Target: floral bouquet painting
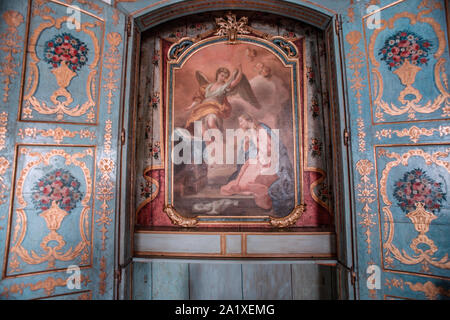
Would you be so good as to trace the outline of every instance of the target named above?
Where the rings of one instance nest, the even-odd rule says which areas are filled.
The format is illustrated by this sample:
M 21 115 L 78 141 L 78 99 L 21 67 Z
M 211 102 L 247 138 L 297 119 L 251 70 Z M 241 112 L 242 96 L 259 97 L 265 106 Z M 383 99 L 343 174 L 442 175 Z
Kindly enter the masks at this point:
M 416 204 L 419 203 L 423 204 L 424 209 L 430 212 L 436 213 L 440 211 L 442 207 L 442 202 L 446 200 L 446 193 L 443 192 L 442 188 L 442 184 L 433 180 L 421 169 L 414 169 L 404 174 L 403 178 L 402 178 L 396 182 L 393 195 L 396 198 L 401 209 L 406 213 L 410 212 L 416 209 Z
M 67 33 L 63 33 L 56 36 L 52 39 L 46 42 L 44 52 L 44 61 L 50 64 L 52 68 L 58 68 L 62 63 L 66 63 L 70 70 L 75 72 L 80 70 L 83 65 L 85 65 L 88 59 L 87 57 L 88 49 L 85 43 L 82 42 L 78 39 Z
M 413 87 L 417 73 L 422 69 L 421 67 L 428 64 L 432 43 L 413 32 L 407 31 L 399 31 L 386 39 L 384 45 L 379 51 L 380 59 L 386 62 L 388 69 L 398 76 L 401 82 L 406 87 L 400 93 L 398 100 L 404 104 L 418 103 L 422 98 L 420 91 Z M 415 114 L 412 112 L 409 116 L 413 119 Z
M 70 172 L 64 169 L 55 169 L 44 176 L 36 182 L 32 190 L 32 200 L 36 210 L 43 211 L 48 210 L 53 204 L 57 206 L 68 213 L 69 213 L 76 207 L 77 203 L 81 200 L 83 195 L 80 189 L 80 183 Z
M 395 69 L 401 66 L 406 61 L 414 65 L 426 65 L 429 60 L 428 56 L 432 45 L 430 41 L 424 39 L 413 32 L 407 31 L 399 31 L 385 40 L 383 47 L 379 51 L 380 58 L 387 63 L 389 70 Z

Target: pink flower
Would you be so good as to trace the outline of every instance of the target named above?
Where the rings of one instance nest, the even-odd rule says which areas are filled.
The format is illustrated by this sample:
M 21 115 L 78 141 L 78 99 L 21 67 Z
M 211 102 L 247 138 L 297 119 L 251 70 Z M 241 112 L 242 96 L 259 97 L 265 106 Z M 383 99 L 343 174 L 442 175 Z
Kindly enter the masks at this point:
M 64 187 L 61 192 L 62 192 L 63 196 L 65 197 L 69 196 L 70 192 L 70 189 L 68 187 Z
M 71 200 L 69 197 L 65 197 L 62 201 L 63 204 L 66 205 L 70 204 Z
M 48 204 L 50 202 L 50 198 L 46 196 L 43 196 L 41 199 L 41 203 L 44 204 Z
M 39 181 L 38 185 L 39 187 L 43 187 L 44 185 L 44 181 Z
M 420 61 L 420 63 L 425 64 L 428 60 L 425 58 L 421 58 Z
M 413 61 L 417 61 L 419 59 L 419 55 L 415 54 L 411 56 L 411 60 Z
M 60 180 L 57 180 L 53 182 L 52 185 L 53 188 L 60 188 L 64 185 L 63 184 Z
M 392 56 L 394 57 L 392 58 L 394 62 L 400 62 L 401 61 L 401 57 L 397 55 L 394 55 L 396 56 Z
M 48 195 L 52 190 L 53 189 L 49 186 L 51 185 L 46 185 L 43 190 L 43 194 L 46 195 Z
M 72 181 L 71 184 L 72 187 L 76 188 L 78 185 L 79 184 L 75 181 Z
M 50 198 L 52 199 L 50 200 L 58 201 L 62 199 L 62 197 L 61 193 L 53 193 Z
M 430 47 L 430 43 L 429 42 L 425 42 L 421 45 L 424 45 L 422 46 L 426 48 Z

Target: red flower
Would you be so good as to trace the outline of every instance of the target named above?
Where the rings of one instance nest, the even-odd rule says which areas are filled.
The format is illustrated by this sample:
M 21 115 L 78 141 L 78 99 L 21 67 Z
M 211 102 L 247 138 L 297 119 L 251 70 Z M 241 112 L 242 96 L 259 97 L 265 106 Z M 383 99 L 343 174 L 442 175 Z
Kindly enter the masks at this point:
M 55 201 L 58 201 L 62 199 L 62 195 L 59 193 L 56 193 L 52 194 L 50 198 Z
M 402 32 L 401 35 L 401 37 L 406 37 L 407 35 L 407 33 L 406 32 Z
M 78 48 L 82 51 L 85 51 L 85 47 L 84 46 L 80 46 L 80 48 Z
M 65 37 L 64 35 L 64 40 L 70 40 L 70 37 L 66 35 Z
M 78 50 L 77 50 L 73 48 L 71 48 L 70 51 L 70 55 L 75 56 L 78 54 Z
M 71 58 L 70 62 L 73 64 L 74 64 L 78 63 L 78 58 L 75 56 Z
M 382 52 L 382 54 L 386 54 L 387 50 L 385 49 L 383 49 Z
M 419 44 L 416 43 L 412 45 L 412 49 L 416 50 L 416 51 L 420 49 L 420 48 Z
M 44 211 L 48 209 L 49 208 L 44 206 L 40 208 L 42 209 L 40 210 Z
M 417 61 L 419 59 L 419 55 L 415 54 L 413 56 L 412 54 L 411 60 L 413 61 Z
M 53 63 L 52 65 L 55 69 L 57 66 L 57 64 Z
M 395 65 L 395 63 L 394 62 L 390 62 L 389 65 L 390 67 L 394 67 Z
M 396 55 L 394 56 L 392 57 L 394 58 L 392 58 L 394 62 L 400 62 L 401 60 L 400 56 Z
M 55 62 L 57 62 L 61 59 L 57 56 L 55 54 L 52 58 L 52 60 Z
M 38 185 L 39 187 L 43 187 L 44 185 L 44 181 L 39 181 Z
M 63 204 L 66 205 L 70 204 L 71 200 L 70 197 L 65 197 L 62 201 Z
M 71 184 L 72 187 L 76 188 L 78 185 L 76 181 L 72 181 Z
M 48 197 L 42 197 L 41 202 L 43 204 L 48 204 L 50 201 Z
M 48 45 L 48 47 L 53 47 L 53 42 L 49 42 Z
M 55 53 L 59 55 L 60 53 L 61 55 L 62 51 L 61 47 L 57 46 L 59 47 L 55 47 Z
M 421 64 L 425 64 L 428 60 L 425 58 L 421 58 L 420 61 Z
M 52 187 L 55 188 L 60 188 L 63 184 L 60 180 L 56 180 L 58 181 L 54 181 L 52 184 Z
M 425 42 L 421 45 L 424 45 L 422 46 L 426 48 L 430 47 L 430 43 L 429 42 Z
M 401 50 L 397 47 L 393 47 L 391 50 L 391 52 L 395 55 L 399 53 L 400 51 Z
M 400 53 L 401 57 L 408 57 L 410 54 L 411 53 L 407 50 L 404 51 Z
M 406 40 L 401 40 L 398 45 L 400 47 L 408 47 L 410 45 L 410 41 Z

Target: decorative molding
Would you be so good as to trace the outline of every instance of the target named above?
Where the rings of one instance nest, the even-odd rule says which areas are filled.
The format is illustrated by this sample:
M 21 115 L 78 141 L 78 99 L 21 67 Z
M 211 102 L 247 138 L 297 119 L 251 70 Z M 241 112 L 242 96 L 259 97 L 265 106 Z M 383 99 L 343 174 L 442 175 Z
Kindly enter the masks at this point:
M 106 280 L 107 276 L 106 269 L 107 265 L 106 264 L 106 259 L 103 255 L 100 260 L 100 264 L 99 285 L 99 294 L 103 296 L 105 294 L 106 290 Z
M 375 192 L 375 185 L 371 183 L 370 176 L 374 168 L 374 167 L 371 161 L 365 159 L 359 160 L 356 164 L 356 168 L 361 177 L 360 182 L 356 187 L 357 193 L 357 200 L 364 205 L 362 209 L 362 213 L 357 214 L 363 219 L 358 223 L 366 229 L 365 234 L 366 234 L 367 252 L 370 256 L 372 249 L 371 230 L 376 224 L 374 221 L 375 213 L 371 212 L 372 210 L 370 206 L 372 203 L 376 201 Z
M 103 87 L 107 92 L 108 101 L 107 102 L 107 110 L 108 114 L 111 114 L 111 107 L 113 103 L 112 99 L 114 98 L 114 92 L 116 92 L 118 88 L 118 84 L 119 80 L 116 76 L 115 72 L 120 69 L 121 61 L 121 54 L 117 47 L 122 43 L 122 38 L 120 34 L 116 32 L 111 32 L 106 37 L 108 42 L 110 46 L 109 50 L 106 51 L 104 61 L 104 65 L 109 71 L 104 79 L 105 83 L 104 83 Z
M 86 83 L 86 92 L 87 100 L 81 105 L 70 107 L 73 99 L 69 91 L 66 89 L 69 85 L 76 72 L 67 67 L 67 62 L 62 63 L 58 66 L 54 67 L 52 71 L 57 81 L 59 88 L 51 95 L 50 99 L 53 105 L 48 105 L 43 101 L 39 101 L 34 95 L 37 89 L 39 81 L 39 69 L 37 65 L 41 60 L 37 57 L 36 49 L 41 48 L 37 43 L 43 31 L 49 28 L 61 29 L 62 24 L 73 18 L 66 16 L 55 19 L 50 16 L 45 16 L 41 17 L 48 22 L 45 22 L 36 27 L 30 39 L 28 47 L 30 62 L 27 67 L 30 71 L 28 79 L 27 92 L 24 96 L 25 108 L 22 109 L 24 119 L 33 119 L 33 110 L 44 115 L 51 115 L 56 114 L 56 121 L 62 121 L 65 115 L 73 117 L 80 117 L 86 114 L 86 122 L 95 122 L 95 114 L 93 109 L 96 105 L 93 99 L 95 98 L 95 79 L 98 72 L 97 68 L 100 57 L 100 46 L 95 32 L 89 28 L 102 27 L 102 22 L 87 23 L 79 24 L 79 28 L 75 29 L 76 33 L 82 31 L 86 34 L 91 37 L 94 48 L 94 58 L 91 64 L 89 64 L 89 72 L 88 79 Z M 57 98 L 64 97 L 64 102 Z
M 392 288 L 396 288 L 401 290 L 405 290 L 405 288 L 408 288 L 414 292 L 420 292 L 424 293 L 427 299 L 432 300 L 437 300 L 439 296 L 443 296 L 450 297 L 450 292 L 447 288 L 443 287 L 436 286 L 433 282 L 429 281 L 422 283 L 420 282 L 414 283 L 407 281 L 406 282 L 402 279 L 393 278 L 391 279 L 386 279 L 385 286 L 392 290 Z
M 362 117 L 360 117 L 357 119 L 358 135 L 358 144 L 359 148 L 358 150 L 362 153 L 366 151 L 366 143 L 365 139 L 366 135 L 365 130 L 365 126 L 364 121 Z
M 223 18 L 216 18 L 217 30 L 215 35 L 220 36 L 227 36 L 230 43 L 236 43 L 237 35 L 242 34 L 250 34 L 250 32 L 247 25 L 248 21 L 248 17 L 241 17 L 238 21 L 235 15 L 230 12 Z
M 0 75 L 5 79 L 1 82 L 5 84 L 4 85 L 3 103 L 7 103 L 8 102 L 10 87 L 12 81 L 18 73 L 15 69 L 21 65 L 21 63 L 16 63 L 14 56 L 15 55 L 21 52 L 21 43 L 23 39 L 18 33 L 17 28 L 23 23 L 24 19 L 20 12 L 9 10 L 4 12 L 2 16 L 3 20 L 8 26 L 5 32 L 0 35 L 0 50 L 6 53 L 6 56 L 2 58 L 2 62 L 0 62 Z
M 361 98 L 363 93 L 361 93 L 365 86 L 362 81 L 366 80 L 360 70 L 363 68 L 365 61 L 364 57 L 364 53 L 359 49 L 358 45 L 362 37 L 361 33 L 355 30 L 348 33 L 346 37 L 347 42 L 351 45 L 351 49 L 347 55 L 349 62 L 348 68 L 353 71 L 352 77 L 350 78 L 350 82 L 353 84 L 350 88 L 355 92 L 354 96 L 357 100 L 358 112 L 361 116 L 362 112 L 362 102 Z
M 425 235 L 430 227 L 431 220 L 423 227 L 416 223 L 413 225 L 419 233 L 419 236 L 411 240 L 410 247 L 416 255 L 410 255 L 404 250 L 399 250 L 393 242 L 395 230 L 395 225 L 393 215 L 390 209 L 392 204 L 387 193 L 387 182 L 389 174 L 392 169 L 401 165 L 407 166 L 411 157 L 421 157 L 428 166 L 434 164 L 444 168 L 450 175 L 450 163 L 439 158 L 447 158 L 450 152 L 450 148 L 445 152 L 438 151 L 432 154 L 427 153 L 421 149 L 413 149 L 401 155 L 394 152 L 389 152 L 384 149 L 379 151 L 379 156 L 383 156 L 394 160 L 387 163 L 382 172 L 381 178 L 379 182 L 380 187 L 381 199 L 384 205 L 382 208 L 385 218 L 385 227 L 388 233 L 386 241 L 384 243 L 385 256 L 384 258 L 385 262 L 388 266 L 392 266 L 394 258 L 400 262 L 407 265 L 413 265 L 422 264 L 422 270 L 429 273 L 429 265 L 443 269 L 450 269 L 450 262 L 447 254 L 440 258 L 433 256 L 440 249 Z M 416 246 L 420 243 L 426 243 L 429 249 L 423 249 Z
M 4 112 L 0 113 L 0 150 L 2 150 L 5 148 L 6 144 L 6 138 L 8 119 L 8 114 L 7 112 Z
M 9 191 L 9 186 L 5 183 L 4 178 L 6 171 L 10 166 L 10 164 L 8 160 L 4 157 L 0 157 L 0 205 L 1 205 L 7 202 L 6 196 L 5 193 L 8 189 Z
M 101 181 L 97 183 L 97 190 L 96 199 L 102 202 L 100 211 L 96 210 L 96 214 L 100 217 L 95 221 L 101 227 L 100 231 L 102 234 L 102 245 L 101 250 L 104 251 L 106 250 L 106 243 L 108 228 L 106 227 L 111 224 L 112 220 L 111 216 L 113 212 L 113 210 L 109 208 L 108 202 L 114 199 L 114 185 L 112 181 L 110 176 L 113 171 L 115 166 L 114 161 L 108 158 L 102 158 L 99 163 L 99 168 L 102 174 Z
M 61 144 L 65 138 L 74 138 L 77 134 L 82 139 L 89 139 L 92 141 L 96 138 L 95 131 L 91 131 L 87 129 L 82 129 L 78 131 L 71 131 L 67 129 L 63 129 L 60 127 L 56 127 L 58 128 L 45 130 L 43 129 L 31 128 L 19 129 L 18 136 L 22 138 L 29 137 L 36 139 L 37 135 L 41 135 L 43 137 L 53 137 L 53 141 L 57 144 Z
M 26 148 L 22 148 L 18 151 L 23 155 L 37 159 L 27 163 L 21 173 L 15 187 L 15 192 L 17 199 L 18 207 L 15 211 L 16 215 L 16 221 L 14 229 L 13 244 L 10 250 L 11 257 L 9 265 L 11 272 L 15 272 L 19 271 L 20 262 L 18 258 L 27 264 L 35 265 L 47 262 L 49 270 L 55 267 L 55 261 L 71 261 L 81 256 L 81 263 L 87 263 L 86 259 L 86 252 L 91 244 L 91 240 L 88 239 L 89 230 L 89 226 L 85 226 L 84 222 L 88 216 L 90 207 L 89 206 L 92 190 L 92 184 L 91 174 L 89 169 L 84 162 L 78 159 L 93 155 L 92 149 L 85 149 L 82 153 L 69 154 L 60 149 L 54 149 L 47 153 L 43 154 L 31 151 Z M 86 184 L 85 189 L 85 194 L 81 201 L 82 207 L 79 220 L 79 229 L 81 240 L 74 248 L 72 247 L 65 252 L 60 252 L 65 244 L 64 237 L 56 232 L 58 230 L 64 216 L 65 211 L 56 207 L 45 211 L 40 215 L 47 221 L 47 226 L 50 231 L 42 240 L 40 244 L 41 248 L 45 251 L 45 255 L 39 255 L 33 250 L 28 250 L 22 246 L 27 231 L 28 217 L 26 211 L 28 204 L 25 200 L 23 192 L 26 179 L 33 168 L 39 165 L 49 166 L 51 158 L 57 156 L 64 157 L 66 165 L 72 164 L 78 167 L 83 171 Z M 56 246 L 47 246 L 50 241 L 55 241 L 59 244 Z M 55 200 L 52 204 L 56 205 Z
M 35 283 L 19 283 L 21 284 L 15 283 L 9 287 L 5 286 L 0 296 L 4 296 L 7 300 L 11 295 L 17 295 L 15 294 L 23 295 L 24 289 L 28 288 L 32 291 L 44 290 L 46 296 L 52 295 L 57 287 L 67 287 L 67 282 L 70 278 L 66 279 L 62 278 L 55 278 L 51 276 L 43 280 L 39 281 Z M 87 286 L 91 281 L 88 276 L 81 274 L 80 282 Z
M 109 155 L 110 155 L 112 151 L 111 149 L 112 141 L 111 143 L 112 135 L 112 122 L 109 118 L 105 123 L 104 146 L 104 152 Z
M 443 74 L 446 74 L 445 65 L 446 59 L 442 57 L 447 43 L 445 33 L 442 29 L 439 23 L 430 17 L 423 17 L 432 11 L 434 7 L 430 2 L 425 1 L 419 5 L 418 9 L 425 9 L 415 14 L 408 12 L 402 12 L 395 14 L 389 21 L 383 20 L 380 21 L 380 27 L 376 29 L 370 37 L 369 43 L 367 48 L 370 61 L 373 67 L 371 70 L 374 76 L 374 86 L 373 90 L 375 100 L 370 103 L 375 105 L 375 116 L 376 120 L 381 122 L 385 121 L 384 115 L 397 116 L 408 113 L 408 120 L 416 120 L 416 113 L 429 114 L 441 109 L 442 111 L 441 117 L 450 117 L 450 93 L 444 87 L 442 83 Z M 375 57 L 375 42 L 380 33 L 387 29 L 394 29 L 395 22 L 403 18 L 409 19 L 411 25 L 422 23 L 430 25 L 433 29 L 438 39 L 438 47 L 434 55 L 435 60 L 437 61 L 434 67 L 434 76 L 435 84 L 440 94 L 433 100 L 421 103 L 422 97 L 421 93 L 416 89 L 412 87 L 415 79 L 415 71 L 410 68 L 405 67 L 401 70 L 397 69 L 400 80 L 406 87 L 399 95 L 400 106 L 383 101 L 383 78 L 379 70 L 380 64 Z M 407 94 L 415 96 L 415 99 L 404 99 Z
M 306 209 L 306 204 L 302 204 L 295 206 L 295 207 L 291 213 L 287 216 L 282 218 L 276 218 L 270 217 L 270 225 L 274 227 L 283 228 L 290 226 L 294 224 L 299 220 L 303 213 Z
M 403 128 L 402 130 L 384 129 L 376 131 L 375 137 L 379 140 L 383 138 L 392 138 L 392 134 L 396 134 L 399 137 L 409 137 L 411 141 L 415 143 L 419 142 L 421 136 L 432 136 L 437 131 L 441 137 L 446 136 L 450 134 L 450 126 L 442 126 L 442 125 L 437 128 L 429 128 L 431 129 L 424 128 L 420 128 L 416 126 L 413 126 L 409 128 Z

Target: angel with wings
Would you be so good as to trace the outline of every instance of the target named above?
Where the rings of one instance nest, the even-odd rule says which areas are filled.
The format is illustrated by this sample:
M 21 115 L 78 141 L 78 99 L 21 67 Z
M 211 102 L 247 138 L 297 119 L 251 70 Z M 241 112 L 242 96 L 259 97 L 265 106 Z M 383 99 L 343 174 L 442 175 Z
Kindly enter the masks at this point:
M 186 111 L 191 111 L 190 115 L 187 120 L 185 127 L 191 129 L 195 121 L 202 121 L 203 131 L 210 129 L 218 129 L 223 131 L 222 123 L 224 119 L 228 118 L 231 114 L 232 108 L 227 99 L 228 95 L 239 94 L 245 100 L 259 110 L 261 107 L 255 95 L 247 78 L 242 72 L 242 67 L 240 64 L 231 77 L 229 69 L 222 67 L 217 69 L 216 74 L 215 81 L 211 82 L 202 72 L 196 70 L 196 78 L 199 84 L 199 89 L 193 100 L 192 104 L 186 108 Z

